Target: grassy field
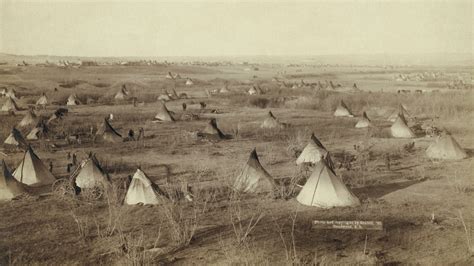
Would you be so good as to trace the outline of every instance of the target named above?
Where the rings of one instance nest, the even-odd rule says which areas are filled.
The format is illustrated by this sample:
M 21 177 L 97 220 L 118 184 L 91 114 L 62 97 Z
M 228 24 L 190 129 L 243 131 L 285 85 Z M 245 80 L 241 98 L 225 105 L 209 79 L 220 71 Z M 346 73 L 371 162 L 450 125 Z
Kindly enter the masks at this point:
M 62 197 L 49 193 L 50 187 L 36 188 L 36 195 L 0 204 L 0 265 L 55 264 L 216 264 L 284 265 L 291 264 L 373 264 L 472 265 L 474 252 L 474 170 L 472 156 L 474 152 L 474 93 L 467 90 L 446 90 L 446 83 L 459 73 L 473 74 L 470 68 L 417 67 L 394 69 L 370 67 L 298 67 L 263 65 L 256 71 L 246 71 L 242 66 L 208 67 L 171 65 L 134 67 L 108 66 L 62 69 L 54 67 L 3 67 L 0 77 L 0 86 L 16 88 L 19 106 L 26 109 L 15 116 L 0 113 L 0 141 L 4 140 L 26 111 L 44 91 L 53 102 L 63 104 L 72 92 L 84 103 L 90 100 L 90 104 L 71 107 L 67 116 L 51 128 L 51 134 L 85 132 L 97 128 L 106 116 L 113 114 L 112 125 L 125 137 L 129 129 L 144 128 L 146 139 L 142 142 L 107 144 L 94 143 L 86 136 L 81 144 L 68 144 L 53 137 L 46 145 L 33 142 L 32 146 L 45 163 L 54 162 L 53 175 L 66 178 L 67 152 L 75 152 L 81 160 L 93 151 L 112 178 L 115 188 L 105 194 L 102 200 Z M 362 206 L 351 208 L 318 209 L 301 205 L 294 198 L 296 192 L 282 185 L 282 197 L 274 199 L 258 195 L 241 197 L 233 194 L 228 187 L 245 163 L 252 149 L 256 148 L 263 166 L 277 181 L 308 177 L 312 170 L 295 165 L 296 157 L 308 142 L 313 132 L 331 153 L 336 163 L 336 172 L 362 201 Z M 358 118 L 336 118 L 331 115 L 341 99 L 357 114 L 365 112 L 383 130 L 391 124 L 386 119 L 402 102 L 422 127 L 433 126 L 448 129 L 470 156 L 463 161 L 431 161 L 424 154 L 433 139 L 422 135 L 415 139 L 398 139 L 371 136 L 367 130 L 353 128 Z M 195 201 L 164 202 L 156 206 L 125 206 L 121 204 L 125 191 L 122 181 L 138 167 L 144 170 L 163 190 L 171 192 L 185 185 L 192 186 Z M 384 222 L 385 231 L 316 230 L 311 228 L 311 221 L 316 220 L 379 220 Z M 175 87 L 178 94 L 185 93 L 189 98 L 170 101 L 165 104 L 178 120 L 174 123 L 151 123 L 158 107 L 157 96 Z M 222 132 L 233 135 L 232 139 L 215 142 L 198 139 L 195 133 L 203 129 L 211 118 L 216 118 Z M 307 83 L 329 80 L 342 85 L 338 90 L 317 90 L 309 87 L 285 88 L 271 79 L 281 73 L 278 78 L 289 83 L 303 80 Z M 439 71 L 447 75 L 441 80 L 398 82 L 392 78 L 399 73 Z M 269 110 L 281 121 L 291 126 L 278 130 L 262 130 L 260 126 Z M 124 83 L 139 104 L 135 108 L 130 100 L 118 102 L 112 98 Z M 24 155 L 18 151 L 4 151 L 7 156 L 0 155 L 11 168 L 18 165 Z M 168 71 L 193 79 L 194 86 L 185 86 L 185 79 L 174 82 L 164 77 Z M 266 94 L 249 96 L 246 92 L 254 84 L 259 84 Z M 222 88 L 227 81 L 230 93 L 207 96 L 206 92 Z M 182 102 L 188 105 L 187 113 L 197 114 L 193 119 L 182 119 Z M 37 114 L 49 117 L 59 106 L 51 105 Z M 399 89 L 423 90 L 423 93 L 398 94 Z M 415 142 L 414 149 L 404 149 L 411 142 Z M 206 108 L 201 110 L 199 102 L 206 102 Z M 350 90 L 354 82 L 359 91 Z

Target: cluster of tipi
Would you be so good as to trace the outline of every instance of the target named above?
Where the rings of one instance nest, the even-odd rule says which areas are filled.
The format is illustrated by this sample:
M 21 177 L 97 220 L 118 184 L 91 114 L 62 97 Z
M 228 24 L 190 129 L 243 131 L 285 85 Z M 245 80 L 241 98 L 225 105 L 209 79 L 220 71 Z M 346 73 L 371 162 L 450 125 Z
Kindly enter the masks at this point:
M 430 158 L 435 159 L 448 159 L 454 160 L 468 158 L 467 154 L 449 132 L 445 131 L 439 136 L 437 136 L 436 140 L 430 145 L 426 151 L 426 155 Z M 410 115 L 406 107 L 400 104 L 398 109 L 388 117 L 388 121 L 393 123 L 390 128 L 391 135 L 395 138 L 415 138 L 416 136 L 412 129 L 408 126 L 407 119 Z M 342 100 L 334 112 L 334 116 L 343 117 L 354 117 L 353 113 L 350 110 Z M 355 125 L 356 128 L 364 128 L 373 127 L 372 122 L 364 111 L 362 116 Z

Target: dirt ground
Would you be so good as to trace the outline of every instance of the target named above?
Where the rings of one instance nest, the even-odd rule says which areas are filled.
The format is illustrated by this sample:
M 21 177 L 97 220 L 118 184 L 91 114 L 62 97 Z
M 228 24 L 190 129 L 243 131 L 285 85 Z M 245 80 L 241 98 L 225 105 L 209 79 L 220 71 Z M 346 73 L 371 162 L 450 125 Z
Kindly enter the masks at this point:
M 30 143 L 44 163 L 54 162 L 53 174 L 58 178 L 66 178 L 67 152 L 76 153 L 81 160 L 93 151 L 119 189 L 99 200 L 58 196 L 48 187 L 34 188 L 34 194 L 14 201 L 0 203 L 0 265 L 50 264 L 175 264 L 179 265 L 228 264 L 275 265 L 298 264 L 371 264 L 472 265 L 474 257 L 474 160 L 473 92 L 464 90 L 448 90 L 445 85 L 463 73 L 472 76 L 472 68 L 454 67 L 405 67 L 401 68 L 306 66 L 297 67 L 267 64 L 249 72 L 243 65 L 213 66 L 158 65 L 154 66 L 99 66 L 76 68 L 1 65 L 0 86 L 15 88 L 19 98 L 17 104 L 25 109 L 12 116 L 4 112 L 0 114 L 0 138 L 2 142 L 43 91 L 52 102 L 64 105 L 67 96 L 75 92 L 82 102 L 92 99 L 91 103 L 68 108 L 68 114 L 51 128 L 51 135 L 67 132 L 88 132 L 90 127 L 97 128 L 106 116 L 113 114 L 112 126 L 125 137 L 130 128 L 136 132 L 143 126 L 146 137 L 144 141 L 107 144 L 96 143 L 86 136 L 80 145 L 52 137 L 47 141 Z M 282 182 L 296 177 L 308 178 L 312 168 L 296 166 L 296 158 L 314 133 L 331 153 L 336 164 L 336 172 L 363 203 L 358 207 L 325 209 L 303 206 L 293 197 L 273 199 L 265 195 L 251 195 L 235 198 L 227 188 L 247 160 L 252 149 L 256 148 L 263 166 L 277 180 Z M 342 98 L 357 116 L 366 111 L 375 124 L 386 129 L 388 117 L 402 102 L 419 122 L 448 129 L 469 155 L 467 159 L 456 161 L 432 161 L 426 157 L 425 150 L 434 139 L 421 134 L 416 139 L 397 139 L 371 136 L 367 129 L 353 128 L 358 118 L 336 118 L 331 115 Z M 125 206 L 120 203 L 124 193 L 123 180 L 134 173 L 138 166 L 160 187 L 169 191 L 188 183 L 196 194 L 193 202 L 182 201 L 154 206 Z M 310 228 L 313 220 L 359 220 L 384 221 L 384 231 L 318 230 Z M 188 98 L 168 101 L 166 105 L 178 120 L 172 123 L 152 123 L 158 107 L 157 96 L 174 87 Z M 197 138 L 196 133 L 205 127 L 211 117 L 216 119 L 223 132 L 232 135 L 230 140 L 212 141 Z M 445 76 L 431 81 L 395 81 L 396 74 L 440 72 Z M 332 81 L 343 86 L 336 89 L 318 90 L 307 85 L 295 89 L 283 87 L 274 77 L 289 84 Z M 289 124 L 286 129 L 264 130 L 259 127 L 269 110 L 282 122 Z M 0 155 L 10 168 L 17 167 L 24 153 L 4 149 Z M 113 96 L 125 84 L 132 95 L 126 101 L 114 101 Z M 259 84 L 266 94 L 251 96 L 245 93 L 252 85 Z M 48 118 L 59 106 L 54 104 L 36 112 Z M 230 92 L 207 96 L 206 91 L 219 90 L 227 82 Z M 167 71 L 180 74 L 184 79 L 175 82 L 165 78 Z M 195 85 L 185 86 L 186 77 L 192 78 Z M 130 99 L 135 96 L 139 104 L 135 108 Z M 412 93 L 397 93 L 398 90 L 412 90 Z M 202 110 L 198 102 L 206 102 L 206 107 Z M 414 142 L 413 150 L 403 147 Z M 182 110 L 182 103 L 187 103 L 187 111 Z M 355 82 L 359 90 L 351 89 Z

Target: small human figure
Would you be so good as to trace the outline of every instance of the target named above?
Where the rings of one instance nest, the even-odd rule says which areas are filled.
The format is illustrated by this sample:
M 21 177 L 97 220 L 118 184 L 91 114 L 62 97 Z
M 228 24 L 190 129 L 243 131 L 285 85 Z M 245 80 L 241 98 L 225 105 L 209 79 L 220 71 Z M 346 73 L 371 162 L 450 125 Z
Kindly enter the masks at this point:
M 51 160 L 49 163 L 49 172 L 52 172 L 53 168 L 53 163 Z
M 70 163 L 68 163 L 67 166 L 67 173 L 70 173 L 71 171 L 72 164 Z
M 67 152 L 67 160 L 70 160 L 71 159 L 71 155 L 70 152 Z
M 187 107 L 186 103 L 182 103 L 182 107 L 183 111 L 186 111 Z
M 72 158 L 72 163 L 73 165 L 77 165 L 77 158 L 76 153 L 73 153 Z
M 134 131 L 131 129 L 128 131 L 128 138 L 131 142 L 131 140 L 135 140 L 134 134 L 135 135 Z
M 145 135 L 144 137 L 144 130 L 141 126 L 141 128 L 139 128 L 139 135 L 138 133 L 137 141 L 142 140 L 140 139 L 144 139 Z

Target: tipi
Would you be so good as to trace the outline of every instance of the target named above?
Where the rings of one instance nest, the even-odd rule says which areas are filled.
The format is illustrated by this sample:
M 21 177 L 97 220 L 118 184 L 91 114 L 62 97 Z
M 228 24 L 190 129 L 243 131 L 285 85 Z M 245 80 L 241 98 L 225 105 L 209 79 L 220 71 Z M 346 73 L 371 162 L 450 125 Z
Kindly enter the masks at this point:
M 299 157 L 297 159 L 295 164 L 299 165 L 303 163 L 312 163 L 314 164 L 318 162 L 322 159 L 329 158 L 328 155 L 329 154 L 325 147 L 323 145 L 319 140 L 314 134 L 311 135 L 311 139 L 310 141 L 303 150 Z
M 402 104 L 400 104 L 398 110 L 396 110 L 388 117 L 388 121 L 393 122 L 395 122 L 396 121 L 398 117 L 402 117 L 406 124 L 406 118 L 409 118 L 410 116 L 410 114 L 408 112 L 406 107 Z
M 27 142 L 22 135 L 20 131 L 15 128 L 13 128 L 10 135 L 7 138 L 4 142 L 5 145 L 8 145 L 20 147 L 20 148 L 25 149 L 28 147 L 28 143 Z
M 48 104 L 48 99 L 45 93 L 42 93 L 42 94 L 38 100 L 36 101 L 36 105 L 44 106 Z
M 115 94 L 114 99 L 117 100 L 124 100 L 125 98 L 128 94 L 128 92 L 125 85 L 123 85 L 121 89 Z
M 91 154 L 88 158 L 81 162 L 81 164 L 72 175 L 72 177 L 75 183 L 79 188 L 84 189 L 99 187 L 103 187 L 110 182 L 108 175 L 103 171 L 94 155 Z
M 225 85 L 221 88 L 219 92 L 222 93 L 229 93 L 230 92 L 228 88 L 227 84 Z
M 337 107 L 334 113 L 334 116 L 339 117 L 352 117 L 354 116 L 345 103 L 344 103 L 342 99 Z
M 11 99 L 17 100 L 18 98 L 16 96 L 16 91 L 14 89 L 10 88 L 9 88 L 6 93 L 5 96 L 8 97 L 13 98 Z
M 454 160 L 458 160 L 463 159 L 468 157 L 467 153 L 466 153 L 458 143 L 449 133 L 445 133 L 441 136 L 437 137 L 437 139 L 428 147 L 426 151 L 426 155 L 430 158 L 435 159 Z
M 44 122 L 39 122 L 41 123 L 38 123 L 36 127 L 35 127 L 30 131 L 26 137 L 27 140 L 37 140 L 43 137 L 47 137 L 48 128 Z
M 24 185 L 17 181 L 13 176 L 8 169 L 4 160 L 2 160 L 0 167 L 0 201 L 5 200 L 10 200 L 26 192 Z
M 7 97 L 6 101 L 3 105 L 1 109 L 3 111 L 9 112 L 10 111 L 18 111 L 19 109 L 16 103 L 13 98 L 9 97 Z
M 298 202 L 304 205 L 325 208 L 349 206 L 356 206 L 360 204 L 359 200 L 350 190 L 326 163 L 325 160 L 321 160 L 316 166 L 312 174 L 308 179 L 300 192 L 296 198 Z
M 52 184 L 56 179 L 43 163 L 40 159 L 34 152 L 30 146 L 29 146 L 25 154 L 23 159 L 20 164 L 16 169 L 13 174 L 16 179 L 22 183 L 29 185 L 33 185 L 42 184 L 40 185 Z
M 391 129 L 391 133 L 394 138 L 415 138 L 416 136 L 413 131 L 409 128 L 405 120 L 402 116 L 398 116 L 394 123 L 392 125 L 390 129 Z
M 258 89 L 254 86 L 253 86 L 248 90 L 248 94 L 250 95 L 254 95 L 259 94 L 259 93 Z
M 189 77 L 186 81 L 185 85 L 187 86 L 191 86 L 195 84 L 194 83 Z
M 18 127 L 28 127 L 28 126 L 36 124 L 38 119 L 35 113 L 31 110 L 30 109 L 27 113 L 20 122 L 19 121 Z
M 271 175 L 264 169 L 260 163 L 255 149 L 253 149 L 248 160 L 246 164 L 239 175 L 234 181 L 233 188 L 235 191 L 248 193 L 273 192 L 276 186 L 275 182 Z
M 198 134 L 198 135 L 208 137 L 213 137 L 221 139 L 225 139 L 226 137 L 226 135 L 218 128 L 216 119 L 214 118 L 212 118 L 203 131 Z
M 271 129 L 280 128 L 280 129 L 284 127 L 284 126 L 285 125 L 278 121 L 271 111 L 269 111 L 267 115 L 267 117 L 263 122 L 261 126 L 261 128 L 267 129 Z
M 66 105 L 71 106 L 80 105 L 80 103 L 75 94 L 72 94 L 68 97 Z
M 175 121 L 173 117 L 171 115 L 169 111 L 164 103 L 160 101 L 159 103 L 158 112 L 153 120 L 153 122 L 171 122 Z
M 122 136 L 111 126 L 108 120 L 108 118 L 105 118 L 104 121 L 96 133 L 96 137 L 100 137 L 102 141 L 107 142 L 113 143 L 118 142 L 122 142 L 123 140 Z
M 358 122 L 356 123 L 355 128 L 365 128 L 370 126 L 371 124 L 371 122 L 367 115 L 365 111 L 364 111 L 362 116 Z
M 155 205 L 160 203 L 160 197 L 162 194 L 157 185 L 151 181 L 148 177 L 141 169 L 137 169 L 137 170 L 133 176 L 129 187 L 126 194 L 124 202 L 129 205 L 133 205 L 136 204 L 141 203 L 145 205 L 149 204 L 151 205 Z

